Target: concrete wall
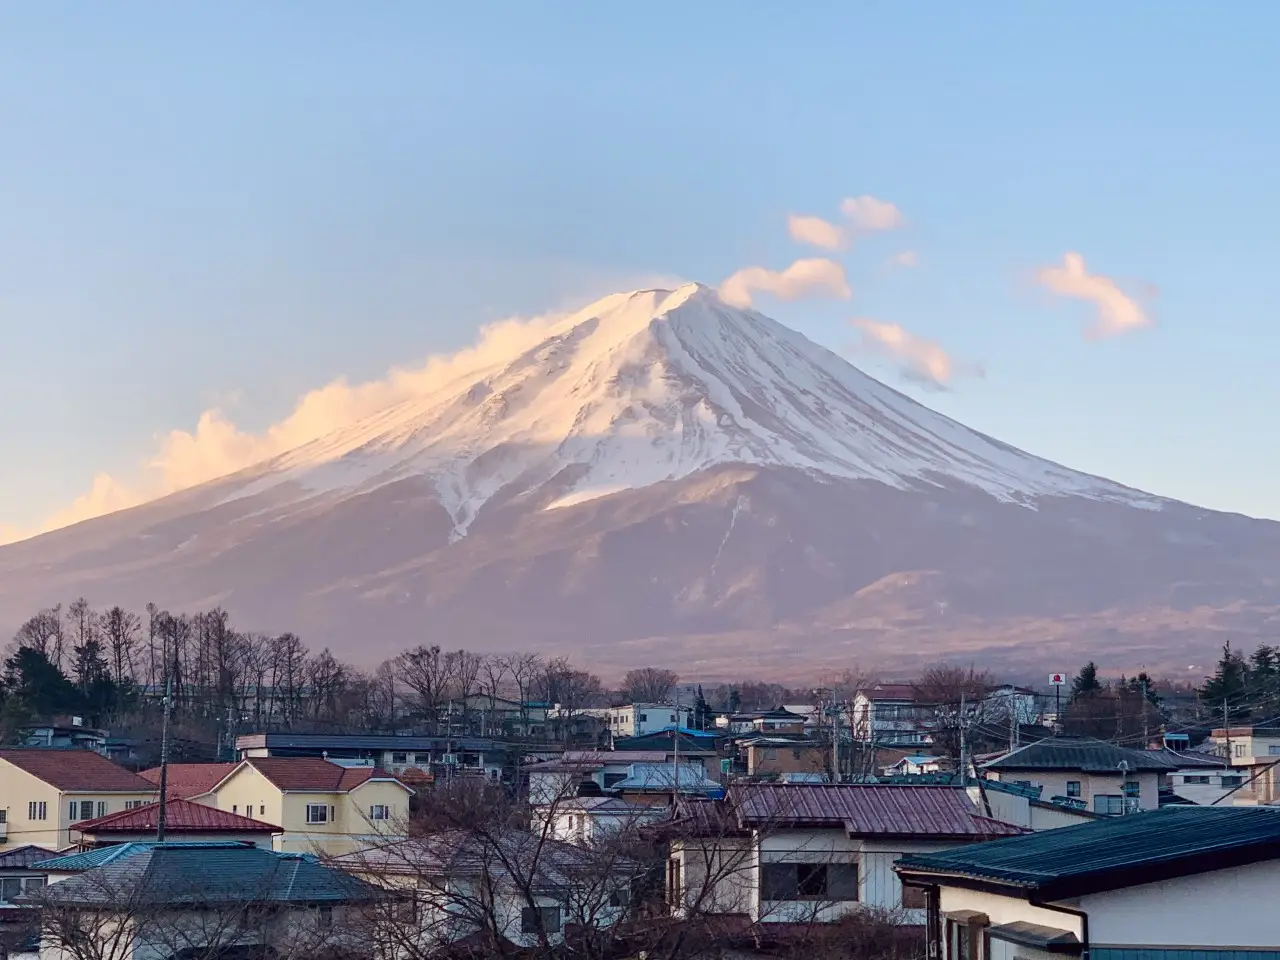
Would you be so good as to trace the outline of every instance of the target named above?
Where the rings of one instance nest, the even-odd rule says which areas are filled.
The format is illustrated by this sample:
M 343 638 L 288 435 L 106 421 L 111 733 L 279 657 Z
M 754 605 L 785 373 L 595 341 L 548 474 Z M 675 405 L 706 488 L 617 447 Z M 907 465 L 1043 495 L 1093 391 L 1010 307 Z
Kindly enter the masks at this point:
M 1074 781 L 1081 783 L 1081 797 L 1092 812 L 1095 795 L 1122 795 L 1124 780 L 1137 780 L 1140 785 L 1140 805 L 1143 810 L 1157 810 L 1159 803 L 1159 775 L 1153 771 L 1123 776 L 1119 773 L 1093 774 L 1076 771 L 991 771 L 992 779 L 1009 782 L 1029 782 L 1033 785 L 1043 787 L 1041 797 L 1046 800 L 1056 796 L 1067 796 L 1067 782 Z

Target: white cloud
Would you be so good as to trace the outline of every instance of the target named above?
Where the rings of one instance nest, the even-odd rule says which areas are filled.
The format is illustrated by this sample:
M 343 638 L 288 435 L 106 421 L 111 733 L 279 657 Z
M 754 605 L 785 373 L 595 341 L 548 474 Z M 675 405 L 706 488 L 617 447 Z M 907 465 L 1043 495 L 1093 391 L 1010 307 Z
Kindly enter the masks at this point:
M 983 377 L 984 371 L 980 364 L 954 360 L 937 342 L 915 335 L 900 325 L 867 318 L 857 318 L 849 321 L 861 334 L 860 348 L 892 359 L 902 376 L 924 385 L 936 388 L 946 388 L 956 379 L 967 376 Z
M 719 289 L 720 295 L 726 302 L 736 306 L 749 307 L 753 305 L 753 292 L 765 292 L 783 300 L 794 300 L 821 297 L 849 299 L 852 295 L 843 267 L 829 258 L 798 259 L 781 272 L 753 265 L 739 270 L 723 281 Z
M 846 245 L 848 237 L 844 228 L 816 216 L 791 214 L 788 218 L 788 231 L 792 240 L 827 250 L 840 250 Z
M 1084 332 L 1088 339 L 1099 339 L 1113 337 L 1127 332 L 1152 326 L 1154 321 L 1137 301 L 1121 290 L 1114 280 L 1106 276 L 1089 273 L 1083 255 L 1072 251 L 1064 255 L 1062 264 L 1042 268 L 1035 273 L 1037 282 L 1057 295 L 1087 301 L 1097 309 L 1097 320 Z
M 918 265 L 918 256 L 915 250 L 904 250 L 890 257 L 886 265 L 891 268 L 912 268 Z
M 863 232 L 875 232 L 895 229 L 903 225 L 905 218 L 899 209 L 891 202 L 880 200 L 868 194 L 844 199 L 839 208 L 856 230 Z

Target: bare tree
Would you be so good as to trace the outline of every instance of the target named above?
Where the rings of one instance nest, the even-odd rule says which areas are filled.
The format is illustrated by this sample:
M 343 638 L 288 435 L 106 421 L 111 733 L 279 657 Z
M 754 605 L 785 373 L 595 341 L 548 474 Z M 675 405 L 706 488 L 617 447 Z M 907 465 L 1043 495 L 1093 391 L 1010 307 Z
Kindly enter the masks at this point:
M 445 657 L 438 646 L 420 645 L 403 653 L 396 658 L 396 666 L 414 700 L 414 707 L 427 725 L 430 733 L 438 733 L 441 711 L 446 700 L 451 677 Z
M 62 666 L 64 640 L 63 629 L 62 606 L 59 604 L 38 612 L 19 627 L 14 637 L 14 646 L 30 648 L 46 656 L 57 666 Z
M 659 703 L 667 701 L 679 680 L 679 675 L 668 669 L 652 667 L 629 670 L 624 676 L 621 691 L 634 703 Z

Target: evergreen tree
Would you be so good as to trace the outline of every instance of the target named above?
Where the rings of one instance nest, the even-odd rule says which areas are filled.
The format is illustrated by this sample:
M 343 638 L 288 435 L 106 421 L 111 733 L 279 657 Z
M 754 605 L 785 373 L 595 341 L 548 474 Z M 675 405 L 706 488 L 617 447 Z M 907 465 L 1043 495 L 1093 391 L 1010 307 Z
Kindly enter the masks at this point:
M 81 702 L 77 689 L 45 653 L 30 647 L 20 646 L 14 654 L 5 661 L 5 686 L 10 698 L 32 713 L 47 716 L 70 712 L 79 709 Z
M 1200 697 L 1215 715 L 1226 707 L 1225 721 L 1246 716 L 1250 711 L 1245 701 L 1250 678 L 1250 666 L 1243 656 L 1231 649 L 1228 641 L 1223 648 L 1223 654 L 1217 665 L 1215 674 L 1206 681 L 1200 692 Z
M 1096 663 L 1090 660 L 1081 670 L 1077 677 L 1072 680 L 1072 701 L 1076 700 L 1086 696 L 1092 696 L 1102 691 L 1102 685 L 1098 678 Z

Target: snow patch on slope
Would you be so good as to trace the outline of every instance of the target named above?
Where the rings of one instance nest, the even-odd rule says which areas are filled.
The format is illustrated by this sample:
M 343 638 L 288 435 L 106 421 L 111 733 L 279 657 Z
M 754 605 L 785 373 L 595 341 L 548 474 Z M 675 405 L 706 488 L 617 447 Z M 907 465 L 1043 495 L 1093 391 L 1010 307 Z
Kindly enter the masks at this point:
M 757 312 L 730 307 L 707 287 L 691 283 L 673 291 L 652 290 L 612 295 L 550 326 L 543 342 L 263 464 L 234 496 L 244 496 L 291 481 L 309 495 L 359 493 L 414 475 L 429 480 L 454 522 L 454 538 L 462 537 L 485 504 L 503 490 L 519 493 L 537 489 L 571 467 L 576 479 L 547 509 L 562 508 L 620 491 L 684 477 L 712 466 L 729 463 L 792 467 L 840 478 L 875 480 L 898 488 L 961 482 L 1003 500 L 1034 508 L 1038 497 L 1079 496 L 1159 509 L 1160 499 L 1037 458 L 964 427 L 867 376 L 840 357 Z

